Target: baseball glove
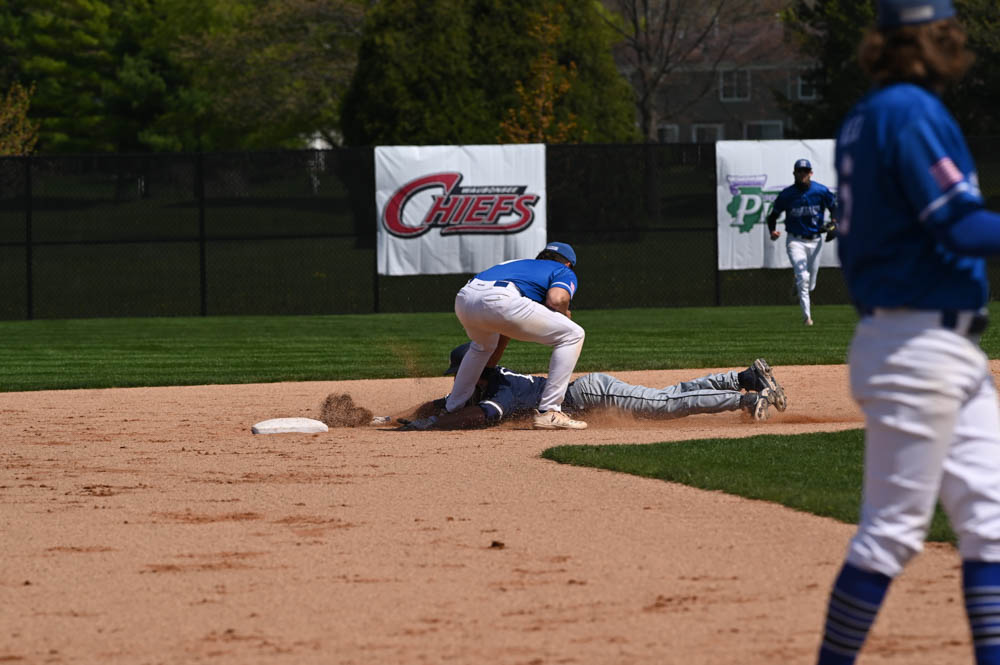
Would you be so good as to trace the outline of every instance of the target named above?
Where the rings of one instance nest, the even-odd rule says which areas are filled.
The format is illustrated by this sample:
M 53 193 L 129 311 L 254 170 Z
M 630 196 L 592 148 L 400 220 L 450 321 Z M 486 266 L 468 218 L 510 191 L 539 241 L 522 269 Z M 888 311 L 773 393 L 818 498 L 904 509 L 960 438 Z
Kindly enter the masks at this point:
M 825 241 L 830 242 L 836 238 L 836 223 L 832 220 L 827 221 L 822 230 L 826 232 Z
M 438 422 L 438 418 L 432 415 L 426 418 L 418 419 L 404 422 L 404 419 L 397 419 L 403 426 L 398 428 L 398 431 L 425 431 L 433 427 Z

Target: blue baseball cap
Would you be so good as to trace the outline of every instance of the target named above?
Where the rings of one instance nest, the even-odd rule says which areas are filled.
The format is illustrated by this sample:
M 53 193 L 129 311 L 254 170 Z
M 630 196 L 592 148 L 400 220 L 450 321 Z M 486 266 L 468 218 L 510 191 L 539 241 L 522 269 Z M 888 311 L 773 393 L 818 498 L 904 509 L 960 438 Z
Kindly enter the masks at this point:
M 949 18 L 954 16 L 956 12 L 951 0 L 879 0 L 877 26 L 881 28 L 894 28 L 906 25 L 916 25 Z
M 544 249 L 558 253 L 570 262 L 571 266 L 575 266 L 577 260 L 575 252 L 569 244 L 560 242 L 548 242 Z
M 796 161 L 794 165 L 794 170 L 812 170 L 811 164 L 809 160 L 804 158 Z
M 471 342 L 467 342 L 454 348 L 450 354 L 450 366 L 444 373 L 444 375 L 449 375 L 456 374 L 463 359 L 471 346 Z

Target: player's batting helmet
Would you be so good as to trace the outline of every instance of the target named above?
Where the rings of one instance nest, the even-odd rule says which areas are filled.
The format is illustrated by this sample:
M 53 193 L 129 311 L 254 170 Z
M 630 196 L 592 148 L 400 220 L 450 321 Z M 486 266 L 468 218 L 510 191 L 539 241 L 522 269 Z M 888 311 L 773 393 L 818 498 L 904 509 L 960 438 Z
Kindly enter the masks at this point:
M 456 374 L 463 358 L 471 346 L 471 342 L 468 342 L 456 347 L 451 351 L 450 358 L 450 366 L 444 373 L 444 375 L 451 375 Z

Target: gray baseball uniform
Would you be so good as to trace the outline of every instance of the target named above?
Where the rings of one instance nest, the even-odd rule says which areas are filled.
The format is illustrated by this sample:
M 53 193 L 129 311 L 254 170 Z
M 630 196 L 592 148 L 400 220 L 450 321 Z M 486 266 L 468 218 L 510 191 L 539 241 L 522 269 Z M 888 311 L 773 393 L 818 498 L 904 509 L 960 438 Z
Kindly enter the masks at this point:
M 613 376 L 602 373 L 592 373 L 582 376 L 571 383 L 567 391 L 564 403 L 567 409 L 612 408 L 642 416 L 661 419 L 680 418 L 689 415 L 739 410 L 744 402 L 736 370 L 708 375 L 662 388 L 654 388 L 629 384 Z

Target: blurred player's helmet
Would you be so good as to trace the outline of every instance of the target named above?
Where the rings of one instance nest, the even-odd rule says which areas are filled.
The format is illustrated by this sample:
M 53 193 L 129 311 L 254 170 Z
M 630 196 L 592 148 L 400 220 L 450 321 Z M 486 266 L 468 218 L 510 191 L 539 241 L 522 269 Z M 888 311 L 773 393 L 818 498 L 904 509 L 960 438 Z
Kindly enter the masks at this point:
M 915 25 L 950 18 L 956 13 L 951 0 L 878 0 L 878 27 L 883 29 L 888 28 L 894 28 L 905 25 Z
M 450 352 L 450 366 L 444 373 L 444 375 L 451 375 L 456 374 L 463 358 L 471 346 L 471 342 L 468 342 L 456 347 Z

